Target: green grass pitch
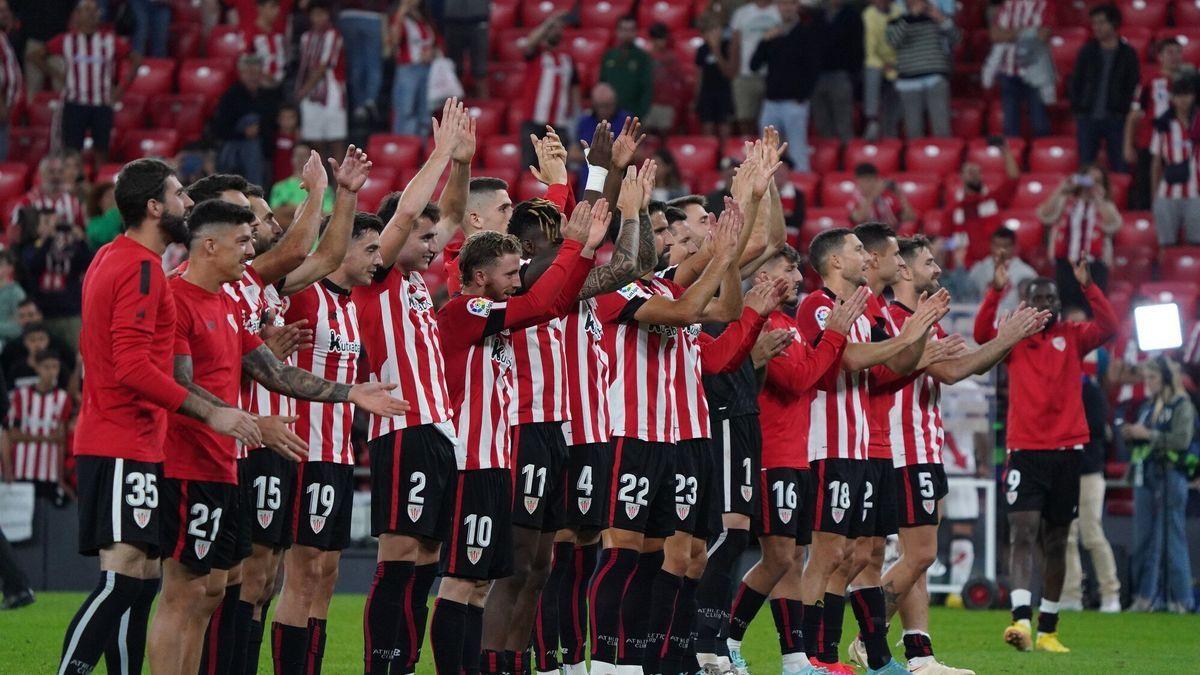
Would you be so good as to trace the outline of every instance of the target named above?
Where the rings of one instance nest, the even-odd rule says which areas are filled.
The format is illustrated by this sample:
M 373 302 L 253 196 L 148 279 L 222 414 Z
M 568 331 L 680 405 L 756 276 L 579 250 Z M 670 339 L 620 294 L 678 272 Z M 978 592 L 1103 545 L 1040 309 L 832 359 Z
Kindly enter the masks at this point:
M 1008 619 L 1007 611 L 974 612 L 933 608 L 931 620 L 935 649 L 945 663 L 974 669 L 982 675 L 994 673 L 1051 673 L 1055 675 L 1115 673 L 1200 673 L 1200 616 L 1128 614 L 1064 613 L 1059 634 L 1074 653 L 1063 655 L 1016 653 L 999 639 Z M 43 593 L 36 604 L 26 609 L 0 613 L 0 673 L 7 675 L 41 675 L 54 672 L 65 627 L 84 596 L 77 593 Z M 337 595 L 330 615 L 329 636 L 323 672 L 330 675 L 362 673 L 362 611 L 364 595 Z M 778 648 L 769 610 L 765 607 L 753 624 L 744 647 L 753 673 L 764 675 L 780 672 Z M 851 611 L 846 611 L 845 645 L 856 632 Z M 270 655 L 264 651 L 259 673 L 270 673 Z M 424 662 L 418 673 L 433 673 L 432 666 Z M 900 627 L 893 626 L 892 641 L 900 640 Z M 423 661 L 430 661 L 427 648 Z M 105 672 L 102 662 L 96 672 Z

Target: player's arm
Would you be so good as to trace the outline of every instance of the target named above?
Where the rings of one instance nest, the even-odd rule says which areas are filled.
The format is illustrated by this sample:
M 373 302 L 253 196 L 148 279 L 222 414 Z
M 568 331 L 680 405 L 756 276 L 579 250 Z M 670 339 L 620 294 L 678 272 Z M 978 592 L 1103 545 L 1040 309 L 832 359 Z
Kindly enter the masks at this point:
M 592 266 L 596 248 L 602 241 L 607 229 L 607 219 L 592 219 L 593 206 L 585 202 L 577 205 L 570 218 L 562 230 L 564 240 L 553 262 L 529 288 L 525 294 L 511 297 L 504 305 L 502 318 L 490 321 L 484 335 L 506 329 L 529 327 L 566 314 L 577 300 L 580 291 Z M 604 207 L 602 201 L 596 205 Z
M 650 231 L 648 214 L 643 222 L 641 215 L 619 204 L 621 223 L 609 263 L 592 268 L 579 292 L 578 299 L 582 300 L 618 290 L 649 271 L 640 265 L 639 252 L 645 243 L 642 230 Z M 649 249 L 654 251 L 652 231 L 649 235 Z M 595 205 L 605 203 L 601 196 Z M 629 174 L 635 171 L 630 167 Z
M 1119 326 L 1119 320 L 1115 311 L 1098 285 L 1092 282 L 1087 261 L 1081 260 L 1075 264 L 1074 272 L 1092 311 L 1093 319 L 1082 324 L 1080 338 L 1085 353 L 1101 346 L 1115 335 Z
M 767 207 L 765 211 L 767 220 L 766 237 L 766 244 L 758 258 L 742 267 L 741 272 L 743 279 L 751 276 L 778 252 L 786 242 L 786 221 L 783 211 L 781 199 L 777 186 L 772 180 L 767 194 L 763 198 Z
M 726 267 L 719 286 L 719 293 L 707 303 L 701 314 L 700 321 L 726 323 L 736 321 L 740 316 L 743 309 L 743 300 L 741 292 L 741 276 L 736 265 L 730 264 Z
M 251 264 L 265 285 L 273 284 L 299 268 L 305 263 L 317 238 L 321 216 L 321 206 L 328 183 L 328 178 L 317 151 L 310 151 L 310 155 L 301 172 L 302 187 L 307 191 L 307 196 L 298 209 L 292 223 L 277 243 L 264 253 L 255 257 Z
M 352 145 L 347 148 L 346 156 L 340 164 L 333 157 L 329 159 L 338 187 L 329 224 L 316 249 L 296 270 L 288 275 L 280 292 L 283 296 L 293 294 L 326 277 L 340 266 L 347 252 L 357 204 L 357 192 L 365 184 L 372 165 L 363 151 Z
M 1000 321 L 996 337 L 977 348 L 954 358 L 931 364 L 926 367 L 926 372 L 940 382 L 946 384 L 953 384 L 973 375 L 980 375 L 989 371 L 1007 356 L 1013 347 L 1022 340 L 1037 333 L 1045 327 L 1049 314 L 1026 307 L 1022 307 Z
M 304 370 L 280 361 L 267 346 L 261 345 L 242 356 L 242 367 L 250 377 L 272 391 L 301 400 L 325 402 L 348 402 L 373 414 L 387 417 L 404 414 L 410 407 L 407 402 L 393 397 L 386 392 L 395 388 L 396 384 L 372 383 L 348 384 L 327 380 Z
M 1003 265 L 996 265 L 992 284 L 989 287 L 977 312 L 974 325 L 973 336 L 975 342 L 982 345 L 994 339 L 997 334 L 996 318 L 1000 302 L 1003 297 L 1009 283 L 1007 268 Z
M 850 372 L 866 370 L 881 365 L 901 376 L 909 374 L 915 370 L 921 359 L 930 327 L 949 310 L 949 295 L 944 289 L 935 294 L 918 302 L 917 310 L 904 325 L 896 337 L 877 342 L 848 344 L 842 361 L 843 369 Z
M 703 374 L 717 374 L 733 372 L 741 366 L 753 348 L 770 314 L 777 309 L 787 292 L 787 281 L 781 279 L 773 283 L 761 283 L 747 292 L 743 310 L 738 320 L 728 324 L 719 336 L 715 338 L 705 333 L 700 334 L 701 365 Z
M 620 133 L 611 142 L 610 160 L 608 166 L 608 172 L 603 185 L 603 193 L 611 205 L 618 202 L 618 197 L 627 168 L 633 164 L 637 150 L 645 135 L 641 130 L 641 123 L 638 117 L 625 117 Z M 649 263 L 652 268 L 656 261 Z

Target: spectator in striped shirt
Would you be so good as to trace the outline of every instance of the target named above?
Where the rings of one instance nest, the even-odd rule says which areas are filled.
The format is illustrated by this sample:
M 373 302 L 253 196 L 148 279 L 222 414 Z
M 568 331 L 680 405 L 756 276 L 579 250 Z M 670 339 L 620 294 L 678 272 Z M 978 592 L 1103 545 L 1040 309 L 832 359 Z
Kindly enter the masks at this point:
M 83 226 L 83 210 L 79 201 L 69 190 L 63 180 L 63 158 L 59 155 L 48 155 L 39 160 L 37 185 L 24 195 L 17 209 L 14 210 L 11 225 L 20 223 L 22 210 L 29 208 L 36 211 L 47 210 L 52 212 L 58 220 L 68 222 L 74 225 Z M 17 228 L 10 228 L 8 235 L 9 245 L 16 245 L 33 233 L 22 232 Z
M 1092 166 L 1064 180 L 1048 200 L 1039 206 L 1037 214 L 1042 223 L 1051 229 L 1049 241 L 1049 252 L 1056 265 L 1056 280 L 1064 307 L 1088 307 L 1073 270 L 1074 264 L 1080 260 L 1088 260 L 1090 276 L 1103 291 L 1107 287 L 1108 269 L 1112 256 L 1111 237 L 1120 229 L 1122 222 L 1121 216 L 1111 198 L 1108 177 L 1103 169 Z
M 949 75 L 951 71 L 950 56 L 945 46 L 958 40 L 958 32 L 951 18 L 946 17 L 936 6 L 927 0 L 908 0 L 908 13 L 889 22 L 886 35 L 888 42 L 896 51 L 896 63 L 898 78 L 895 83 L 902 104 L 905 129 L 908 138 L 925 137 L 925 119 L 927 114 L 930 136 L 947 137 L 951 135 L 949 102 L 950 96 Z
M 390 28 L 391 42 L 395 50 L 396 65 L 392 92 L 393 122 L 392 127 L 393 133 L 426 136 L 430 133 L 430 114 L 427 97 L 430 67 L 434 54 L 436 37 L 432 25 L 425 16 L 420 3 L 416 0 L 403 0 L 393 17 Z
M 3 464 L 8 472 L 6 477 L 13 480 L 34 483 L 39 493 L 48 496 L 65 484 L 63 465 L 67 427 L 73 413 L 73 403 L 66 389 L 60 386 L 59 380 L 62 364 L 58 354 L 49 350 L 42 350 L 32 358 L 37 375 L 35 382 L 14 389 L 8 396 L 9 407 L 5 425 L 6 430 L 0 450 L 5 455 Z
M 91 132 L 93 151 L 97 165 L 105 163 L 114 119 L 113 105 L 121 99 L 124 89 L 134 78 L 141 56 L 131 49 L 128 42 L 110 29 L 101 27 L 100 9 L 95 0 L 81 0 L 74 11 L 70 30 L 53 38 L 46 46 L 46 53 L 39 56 L 39 60 L 45 62 L 47 54 L 61 56 L 63 72 L 56 72 L 56 89 L 63 92 L 62 127 L 63 144 L 67 147 L 82 150 L 85 137 Z M 124 80 L 114 86 L 122 62 L 129 62 Z
M 347 135 L 347 116 L 345 76 L 343 64 L 343 38 L 331 23 L 329 0 L 313 0 L 308 7 L 310 29 L 302 35 L 300 45 L 300 59 L 295 98 L 299 101 L 301 116 L 301 138 L 323 156 L 336 156 Z
M 1022 136 L 1022 106 L 1028 108 L 1029 124 L 1035 137 L 1050 135 L 1050 122 L 1045 102 L 1040 91 L 1027 82 L 1017 59 L 1018 43 L 1033 45 L 1039 43 L 1044 47 L 1056 22 L 1054 3 L 1047 0 L 1004 0 L 994 14 L 990 14 L 989 35 L 992 45 L 985 67 L 984 82 L 989 83 L 989 67 L 998 78 L 1003 112 L 1003 135 L 1007 137 Z
M 1150 147 L 1152 157 L 1151 170 L 1151 184 L 1154 190 L 1153 211 L 1160 246 L 1171 246 L 1177 243 L 1182 225 L 1188 244 L 1200 244 L 1200 184 L 1198 180 L 1195 154 L 1190 132 L 1196 113 L 1196 86 L 1192 79 L 1179 79 L 1171 83 L 1169 109 L 1154 120 L 1154 132 Z
M 0 161 L 6 161 L 8 154 L 9 118 L 13 105 L 18 103 L 23 93 L 24 83 L 20 64 L 7 35 L 8 31 L 13 28 L 13 17 L 6 0 L 0 0 Z

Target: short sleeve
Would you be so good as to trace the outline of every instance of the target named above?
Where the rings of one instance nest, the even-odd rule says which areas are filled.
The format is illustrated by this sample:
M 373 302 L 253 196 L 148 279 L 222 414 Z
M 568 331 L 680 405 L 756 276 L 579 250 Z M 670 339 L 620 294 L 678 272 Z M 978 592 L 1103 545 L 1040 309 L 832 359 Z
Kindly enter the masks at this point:
M 597 296 L 597 317 L 604 323 L 620 323 L 634 321 L 637 312 L 652 295 L 635 282 L 629 284 L 614 292 Z
M 827 318 L 832 308 L 832 303 L 823 292 L 815 292 L 806 297 L 797 310 L 796 323 L 802 337 L 811 345 L 816 345 L 825 328 Z
M 62 55 L 64 50 L 65 34 L 59 34 L 46 43 L 46 49 L 47 53 L 57 55 Z

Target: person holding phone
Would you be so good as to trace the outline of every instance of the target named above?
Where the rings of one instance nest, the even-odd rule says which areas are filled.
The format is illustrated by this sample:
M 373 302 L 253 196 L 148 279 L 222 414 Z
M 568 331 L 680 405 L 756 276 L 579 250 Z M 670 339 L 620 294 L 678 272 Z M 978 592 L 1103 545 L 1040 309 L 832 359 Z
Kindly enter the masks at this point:
M 1196 115 L 1196 83 L 1191 79 L 1179 79 L 1170 84 L 1170 107 L 1153 122 L 1153 134 L 1150 146 L 1151 161 L 1151 184 L 1154 190 L 1153 209 L 1156 232 L 1160 246 L 1177 245 L 1181 226 L 1190 245 L 1200 244 L 1200 183 L 1198 179 L 1193 144 L 1188 132 Z
M 1088 307 L 1087 302 L 1072 270 L 1078 260 L 1088 261 L 1090 275 L 1103 291 L 1107 288 L 1108 270 L 1112 257 L 1111 238 L 1122 226 L 1121 216 L 1111 198 L 1107 173 L 1100 167 L 1090 166 L 1065 179 L 1046 201 L 1038 207 L 1037 214 L 1042 223 L 1051 230 L 1048 245 L 1049 256 L 1055 261 L 1055 277 L 1064 307 Z
M 893 180 L 883 178 L 875 164 L 863 163 L 856 166 L 854 170 L 856 188 L 852 198 L 847 204 L 850 221 L 856 225 L 868 222 L 879 222 L 894 228 L 916 219 L 917 214 Z

